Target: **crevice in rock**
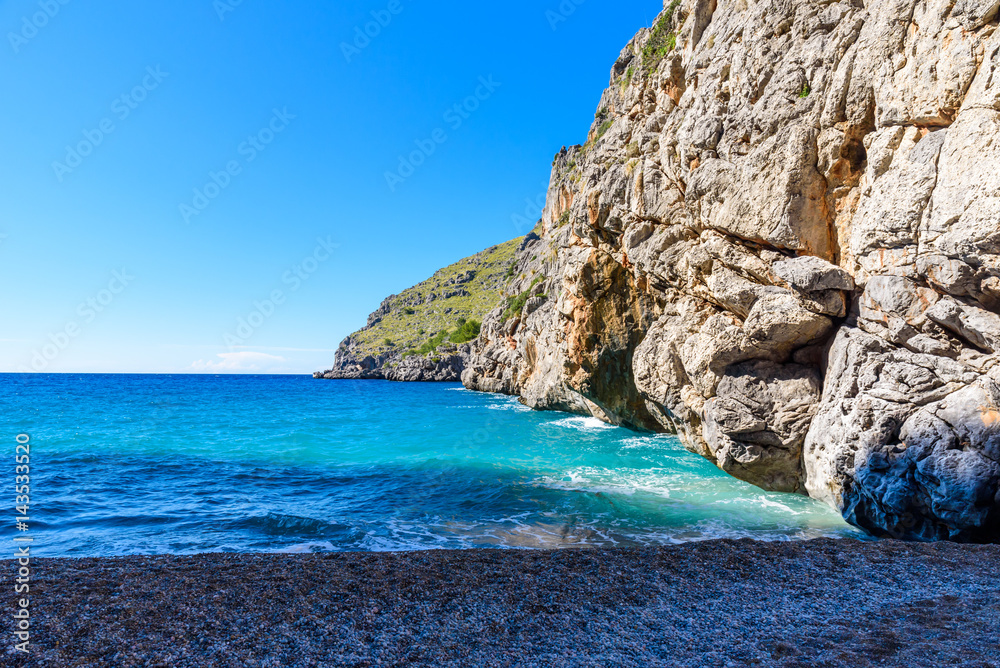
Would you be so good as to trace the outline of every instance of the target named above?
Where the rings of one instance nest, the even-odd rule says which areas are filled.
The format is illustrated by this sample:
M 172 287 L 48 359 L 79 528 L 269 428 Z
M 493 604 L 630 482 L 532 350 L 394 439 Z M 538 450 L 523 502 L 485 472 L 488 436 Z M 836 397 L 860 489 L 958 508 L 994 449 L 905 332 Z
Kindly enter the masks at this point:
M 692 29 L 691 37 L 692 49 L 696 49 L 700 42 L 701 38 L 711 23 L 712 19 L 717 8 L 717 0 L 700 0 L 694 11 L 695 20 Z

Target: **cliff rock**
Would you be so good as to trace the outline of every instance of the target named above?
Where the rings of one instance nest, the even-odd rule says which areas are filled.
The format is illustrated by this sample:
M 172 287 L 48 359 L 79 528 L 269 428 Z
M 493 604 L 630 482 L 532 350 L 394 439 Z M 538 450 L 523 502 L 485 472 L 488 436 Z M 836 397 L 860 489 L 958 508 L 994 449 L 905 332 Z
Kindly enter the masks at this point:
M 626 46 L 615 63 L 586 144 L 565 149 L 556 157 L 539 235 L 520 249 L 504 302 L 487 316 L 462 377 L 468 388 L 517 394 L 532 408 L 575 411 L 634 428 L 677 433 L 684 444 L 736 477 L 768 489 L 810 494 L 835 506 L 850 521 L 878 535 L 915 539 L 1000 540 L 1000 124 L 1000 37 L 994 0 L 840 0 L 675 0 Z

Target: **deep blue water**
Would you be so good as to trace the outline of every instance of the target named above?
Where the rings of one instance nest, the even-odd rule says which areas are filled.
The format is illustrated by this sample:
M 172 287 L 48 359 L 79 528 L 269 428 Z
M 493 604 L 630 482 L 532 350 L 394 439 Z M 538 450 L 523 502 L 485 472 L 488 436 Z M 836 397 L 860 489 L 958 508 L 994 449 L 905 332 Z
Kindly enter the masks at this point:
M 402 384 L 372 381 L 318 381 L 304 376 L 0 375 L 0 440 L 4 446 L 9 521 L 2 523 L 1 537 L 14 537 L 15 436 L 23 431 L 31 436 L 31 535 L 40 556 L 81 556 L 228 551 L 388 550 L 495 546 L 525 548 L 646 545 L 726 537 L 801 539 L 823 536 L 861 537 L 830 508 L 801 496 L 767 493 L 729 477 L 703 459 L 684 450 L 674 437 L 638 434 L 588 418 L 530 411 L 511 398 L 470 392 L 454 384 Z

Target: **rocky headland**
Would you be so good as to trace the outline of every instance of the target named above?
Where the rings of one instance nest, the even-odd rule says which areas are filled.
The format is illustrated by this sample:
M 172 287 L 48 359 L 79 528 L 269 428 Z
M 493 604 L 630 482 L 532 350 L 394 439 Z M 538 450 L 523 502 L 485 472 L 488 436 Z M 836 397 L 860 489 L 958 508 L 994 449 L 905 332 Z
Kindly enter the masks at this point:
M 314 373 L 316 379 L 370 379 L 400 381 L 459 381 L 471 350 L 470 342 L 479 334 L 482 319 L 499 300 L 509 280 L 515 254 L 525 241 L 519 238 L 488 249 L 438 271 L 430 278 L 411 288 L 385 299 L 378 309 L 369 316 L 365 327 L 347 337 L 339 346 L 332 369 Z
M 579 412 L 634 429 L 669 432 L 732 475 L 766 489 L 806 494 L 830 503 L 849 521 L 878 536 L 923 540 L 1000 541 L 1000 135 L 1000 39 L 997 2 L 981 0 L 893 0 L 889 2 L 789 0 L 671 0 L 650 29 L 643 29 L 627 44 L 614 64 L 586 143 L 561 150 L 554 160 L 547 202 L 539 227 L 521 243 L 500 302 L 483 319 L 481 333 L 462 356 L 462 382 L 471 389 L 517 395 L 531 408 Z M 383 366 L 376 355 L 360 366 Z

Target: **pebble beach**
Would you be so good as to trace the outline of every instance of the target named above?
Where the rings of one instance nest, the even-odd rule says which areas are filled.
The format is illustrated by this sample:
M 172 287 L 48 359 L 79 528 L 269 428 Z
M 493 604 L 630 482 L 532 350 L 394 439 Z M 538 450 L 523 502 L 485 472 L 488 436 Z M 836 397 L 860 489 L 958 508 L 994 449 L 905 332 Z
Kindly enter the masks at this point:
M 6 666 L 92 667 L 123 666 L 201 667 L 330 666 L 659 666 L 696 667 L 767 666 L 963 666 L 1000 667 L 1000 546 L 823 540 L 805 542 L 711 541 L 653 548 L 543 551 L 497 549 L 392 553 L 249 554 L 33 560 L 31 654 L 16 654 L 9 639 L 0 663 Z

